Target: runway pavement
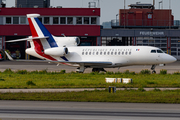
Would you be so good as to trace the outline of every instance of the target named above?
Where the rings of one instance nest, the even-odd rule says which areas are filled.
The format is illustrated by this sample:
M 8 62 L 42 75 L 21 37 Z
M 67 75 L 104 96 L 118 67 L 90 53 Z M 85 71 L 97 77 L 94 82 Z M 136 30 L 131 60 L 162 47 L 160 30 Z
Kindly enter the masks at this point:
M 39 70 L 56 71 L 66 70 L 66 72 L 70 72 L 75 71 L 75 69 L 77 68 L 64 65 L 61 65 L 57 66 L 56 64 L 50 63 L 33 62 L 21 62 L 11 61 L 5 60 L 7 61 L 0 61 L 0 71 L 4 71 L 4 70 L 9 68 L 15 71 L 16 70 L 26 70 L 30 71 Z M 117 71 L 124 72 L 126 70 L 133 71 L 137 73 L 141 71 L 143 69 L 149 69 L 149 71 L 151 67 L 150 65 L 144 66 L 140 65 L 138 66 L 134 66 L 122 67 L 118 69 L 119 68 L 106 68 L 104 69 L 108 71 L 119 72 Z M 166 69 L 168 73 L 173 73 L 179 71 L 180 71 L 180 61 L 177 61 L 177 62 L 169 64 L 163 67 L 157 66 L 156 69 L 157 73 L 159 73 L 161 69 Z M 92 70 L 92 68 L 87 68 L 85 71 L 85 73 L 90 73 Z
M 180 104 L 151 104 L 129 103 L 113 103 L 81 102 L 60 102 L 38 101 L 0 101 L 0 119 L 3 120 L 33 120 L 31 119 L 40 120 L 55 120 L 53 119 L 62 120 L 179 120 L 180 118 Z
M 61 89 L 0 89 L 0 93 L 10 93 L 8 92 L 13 93 L 31 93 L 36 92 L 40 93 L 47 92 L 73 92 L 71 91 L 75 92 L 88 91 L 100 90 L 104 90 L 107 88 L 63 88 Z M 156 88 L 157 89 L 162 90 L 160 91 L 169 90 L 180 90 L 180 88 Z M 130 90 L 134 89 L 132 90 L 138 90 L 138 88 L 116 88 L 116 90 L 127 90 L 125 89 Z M 151 91 L 155 89 L 155 88 L 142 88 L 145 89 L 147 91 Z

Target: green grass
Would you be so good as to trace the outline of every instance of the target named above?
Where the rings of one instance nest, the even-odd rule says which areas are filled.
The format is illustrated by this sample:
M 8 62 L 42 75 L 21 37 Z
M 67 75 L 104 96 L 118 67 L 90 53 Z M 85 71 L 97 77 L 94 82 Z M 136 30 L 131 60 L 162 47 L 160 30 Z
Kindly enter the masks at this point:
M 118 72 L 116 73 L 111 72 L 103 73 L 83 73 L 85 74 L 71 72 L 73 73 L 65 73 L 65 71 L 57 72 L 53 72 L 49 73 L 45 70 L 41 71 L 35 71 L 29 72 L 25 70 L 19 71 L 14 72 L 9 69 L 8 69 L 3 72 L 0 72 L 0 89 L 5 88 L 106 88 L 110 86 L 114 86 L 122 88 L 132 88 L 137 87 L 135 88 L 154 87 L 152 88 L 161 87 L 180 87 L 180 75 L 178 71 L 174 74 L 150 74 L 147 72 L 142 72 L 138 74 L 134 72 L 129 72 L 128 70 L 123 73 Z M 105 80 L 106 77 L 111 78 L 131 78 L 133 79 L 133 83 L 128 84 L 116 83 L 106 83 Z
M 0 100 L 19 100 L 46 101 L 69 101 L 88 102 L 119 102 L 138 103 L 180 103 L 180 90 L 165 91 L 161 91 L 158 89 L 153 90 L 155 91 L 145 91 L 141 89 L 137 90 L 130 90 L 118 91 L 115 93 L 109 93 L 108 90 L 99 91 L 97 90 L 93 91 L 73 92 L 57 93 L 59 92 L 51 93 L 0 93 Z

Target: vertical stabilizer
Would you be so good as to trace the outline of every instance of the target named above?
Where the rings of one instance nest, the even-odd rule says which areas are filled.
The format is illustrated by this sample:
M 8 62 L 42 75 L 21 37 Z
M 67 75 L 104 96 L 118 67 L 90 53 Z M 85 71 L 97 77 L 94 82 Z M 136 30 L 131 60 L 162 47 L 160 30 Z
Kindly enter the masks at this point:
M 38 14 L 27 14 L 27 16 L 28 20 L 32 35 L 32 37 L 43 37 L 47 36 L 49 38 L 46 38 L 46 39 L 48 43 L 51 48 L 55 47 L 59 47 L 58 46 L 53 36 L 52 35 L 39 20 L 37 17 L 41 16 Z M 41 39 L 41 41 L 43 45 L 43 41 Z M 44 42 L 44 44 L 48 44 L 46 43 Z
M 33 48 L 35 51 L 39 56 L 44 58 L 47 59 L 55 61 L 57 60 L 55 59 L 54 58 L 50 56 L 45 54 L 44 51 L 46 49 L 52 48 L 54 47 L 58 47 L 58 46 L 54 38 L 51 34 L 39 20 L 37 17 L 41 16 L 38 14 L 27 14 L 27 16 L 30 28 L 32 34 L 32 40 L 34 45 L 34 48 Z M 40 37 L 40 39 L 33 39 L 34 38 L 36 37 Z

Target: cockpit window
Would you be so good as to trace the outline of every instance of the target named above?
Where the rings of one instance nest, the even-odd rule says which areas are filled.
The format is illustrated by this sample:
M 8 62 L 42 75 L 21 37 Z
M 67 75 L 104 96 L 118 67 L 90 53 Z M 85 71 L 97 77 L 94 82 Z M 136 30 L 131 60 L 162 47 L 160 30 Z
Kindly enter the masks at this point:
M 161 50 L 157 50 L 157 53 L 165 53 Z
M 151 50 L 151 53 L 156 53 L 156 50 Z

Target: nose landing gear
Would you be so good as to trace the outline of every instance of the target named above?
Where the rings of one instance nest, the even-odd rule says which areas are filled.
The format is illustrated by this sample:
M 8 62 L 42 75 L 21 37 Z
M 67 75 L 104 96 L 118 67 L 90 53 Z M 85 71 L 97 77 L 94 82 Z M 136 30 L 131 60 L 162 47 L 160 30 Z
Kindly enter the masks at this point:
M 151 70 L 152 70 L 152 74 L 154 74 L 155 73 L 156 75 L 155 67 L 158 65 L 152 65 Z

